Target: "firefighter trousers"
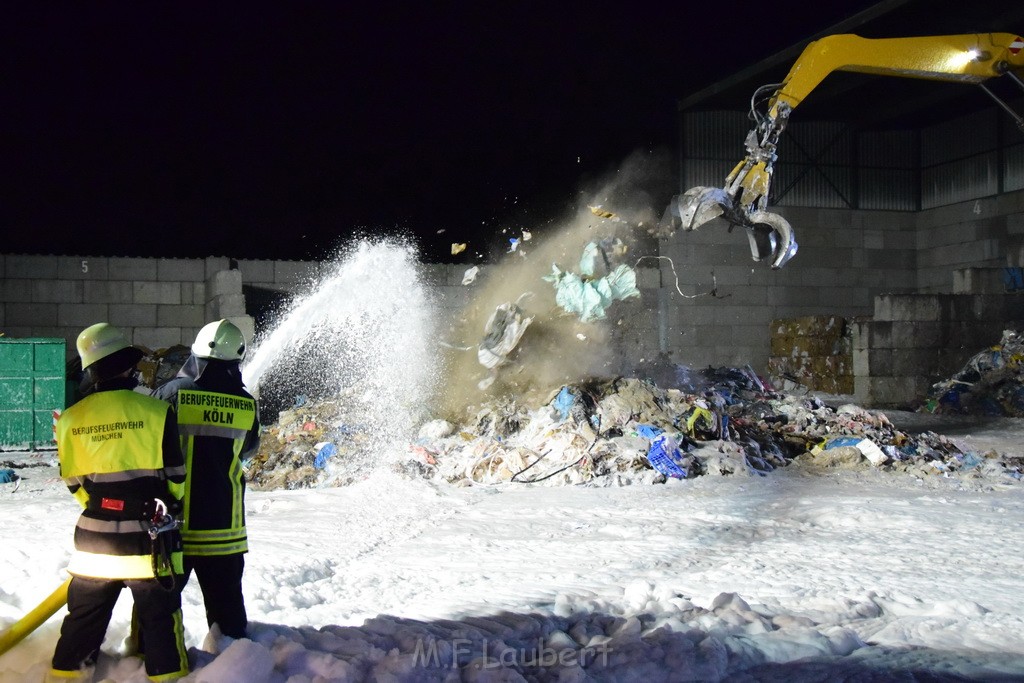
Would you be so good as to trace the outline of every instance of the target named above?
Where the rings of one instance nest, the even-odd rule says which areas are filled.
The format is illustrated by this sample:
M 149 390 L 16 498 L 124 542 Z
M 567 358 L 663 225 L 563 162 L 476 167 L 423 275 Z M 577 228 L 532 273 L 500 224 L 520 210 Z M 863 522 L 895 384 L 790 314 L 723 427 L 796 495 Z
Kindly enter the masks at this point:
M 193 570 L 202 592 L 208 625 L 212 627 L 216 622 L 222 634 L 237 639 L 246 637 L 247 617 L 242 590 L 242 577 L 244 569 L 244 554 L 238 553 L 229 555 L 205 556 L 184 556 L 185 582 L 188 580 Z
M 188 673 L 188 662 L 185 647 L 179 586 L 184 585 L 179 576 L 175 589 L 169 591 L 155 579 L 114 580 L 86 578 L 74 576 L 68 588 L 68 613 L 64 619 L 52 661 L 54 673 L 76 672 L 83 666 L 89 666 L 95 663 L 120 592 L 125 586 L 131 590 L 139 623 L 146 635 L 145 669 L 152 680 L 172 680 Z

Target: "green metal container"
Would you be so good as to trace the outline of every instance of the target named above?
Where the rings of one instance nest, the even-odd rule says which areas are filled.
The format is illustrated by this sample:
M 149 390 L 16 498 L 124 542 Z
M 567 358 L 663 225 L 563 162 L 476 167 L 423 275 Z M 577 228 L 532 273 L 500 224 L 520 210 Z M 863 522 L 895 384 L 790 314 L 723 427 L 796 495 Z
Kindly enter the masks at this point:
M 67 390 L 65 363 L 66 340 L 54 338 L 0 338 L 0 450 L 32 450 L 55 447 L 53 427 L 56 412 L 66 408 Z

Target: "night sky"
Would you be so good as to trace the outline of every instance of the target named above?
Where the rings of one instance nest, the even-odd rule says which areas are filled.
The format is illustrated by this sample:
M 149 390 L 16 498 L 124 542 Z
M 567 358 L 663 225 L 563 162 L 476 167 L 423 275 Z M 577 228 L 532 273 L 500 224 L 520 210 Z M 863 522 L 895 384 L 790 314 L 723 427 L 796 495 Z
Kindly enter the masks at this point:
M 354 234 L 412 234 L 429 260 L 450 260 L 451 242 L 469 242 L 481 251 L 502 230 L 535 229 L 563 217 L 579 200 L 580 186 L 613 170 L 632 152 L 675 154 L 676 99 L 832 25 L 853 12 L 824 3 L 743 3 L 696 5 L 692 3 L 507 3 L 357 3 L 337 0 L 331 2 L 77 3 L 33 2 L 4 10 L 3 192 L 0 196 L 1 253 L 298 259 L 319 258 Z

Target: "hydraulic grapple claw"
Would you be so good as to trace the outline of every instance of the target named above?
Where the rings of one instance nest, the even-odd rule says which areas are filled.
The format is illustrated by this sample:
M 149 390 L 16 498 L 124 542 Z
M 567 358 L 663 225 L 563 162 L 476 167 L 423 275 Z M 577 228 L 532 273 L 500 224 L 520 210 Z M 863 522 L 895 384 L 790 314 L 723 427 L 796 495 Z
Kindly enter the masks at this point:
M 746 227 L 751 249 L 752 257 L 755 261 L 768 260 L 772 269 L 779 269 L 797 253 L 798 247 L 792 228 L 786 219 L 779 215 L 768 211 L 759 210 L 749 213 L 749 223 Z
M 731 211 L 733 201 L 723 188 L 698 186 L 690 189 L 676 198 L 676 205 L 682 229 L 687 230 L 694 230 L 702 225 Z

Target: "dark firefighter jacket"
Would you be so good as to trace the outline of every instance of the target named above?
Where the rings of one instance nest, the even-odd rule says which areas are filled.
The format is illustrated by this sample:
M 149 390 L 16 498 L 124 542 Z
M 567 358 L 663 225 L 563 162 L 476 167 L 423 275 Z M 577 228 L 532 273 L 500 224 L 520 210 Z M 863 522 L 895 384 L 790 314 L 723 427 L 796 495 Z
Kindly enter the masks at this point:
M 175 378 L 157 389 L 153 394 L 175 406 L 187 472 L 182 533 L 185 556 L 211 556 L 243 553 L 248 551 L 244 512 L 245 483 L 242 462 L 258 450 L 260 429 L 256 401 L 244 388 L 238 362 L 198 358 L 192 354 Z
M 177 508 L 184 489 L 185 470 L 173 413 L 166 404 L 132 390 L 136 383 L 134 379 L 118 378 L 98 384 L 96 390 L 64 411 L 57 422 L 56 433 L 61 477 L 84 508 L 76 525 L 74 536 L 75 549 L 67 569 L 72 575 L 108 579 L 141 579 L 154 577 L 153 546 L 148 531 L 158 499 L 172 510 Z M 171 562 L 176 572 L 182 572 L 181 544 L 174 541 Z

